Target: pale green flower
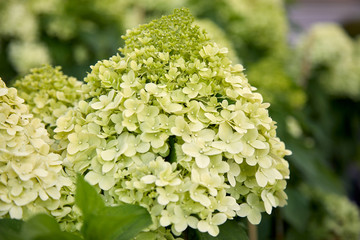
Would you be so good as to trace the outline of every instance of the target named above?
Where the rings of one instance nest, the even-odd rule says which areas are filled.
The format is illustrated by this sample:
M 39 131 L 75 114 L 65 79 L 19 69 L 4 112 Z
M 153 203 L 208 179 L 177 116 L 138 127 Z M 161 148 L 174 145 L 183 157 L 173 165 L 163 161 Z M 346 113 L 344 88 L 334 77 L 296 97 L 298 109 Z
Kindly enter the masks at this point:
M 29 105 L 31 112 L 37 117 L 43 120 L 48 126 L 49 133 L 53 135 L 51 131 L 55 128 L 57 119 L 64 114 L 84 97 L 79 91 L 81 87 L 82 83 L 74 78 L 73 77 L 69 77 L 63 74 L 60 67 L 53 68 L 53 67 L 47 65 L 40 68 L 31 69 L 31 73 L 21 79 L 16 81 L 14 85 L 19 90 L 19 96 L 25 99 L 25 103 Z M 68 132 L 71 127 L 71 120 L 70 123 L 63 122 L 63 124 L 68 124 L 67 129 Z M 58 127 L 64 129 L 64 125 Z
M 261 220 L 261 212 L 263 211 L 262 208 L 263 208 L 262 205 L 259 200 L 259 197 L 254 194 L 255 193 L 251 193 L 247 196 L 246 201 L 246 203 L 244 203 L 240 204 L 240 210 L 237 211 L 237 214 L 242 217 L 247 216 L 248 220 L 253 224 L 259 224 Z
M 273 207 L 282 206 L 286 203 L 285 182 L 289 174 L 287 162 L 282 158 L 290 152 L 285 150 L 284 144 L 276 137 L 275 126 L 267 111 L 269 104 L 263 103 L 261 95 L 253 91 L 244 74 L 242 65 L 232 66 L 226 51 L 210 40 L 207 34 L 192 24 L 193 20 L 187 10 L 179 9 L 174 14 L 128 31 L 124 37 L 125 45 L 118 54 L 107 60 L 99 61 L 85 79 L 82 91 L 88 98 L 87 102 L 82 101 L 72 110 L 58 119 L 59 127 L 55 129 L 55 138 L 67 146 L 63 152 L 65 166 L 71 172 L 85 174 L 85 179 L 101 191 L 111 204 L 132 203 L 144 206 L 152 215 L 153 224 L 146 231 L 156 232 L 167 226 L 174 235 L 179 235 L 189 227 L 217 236 L 219 230 L 218 225 L 237 216 L 248 217 L 254 223 L 260 223 L 259 214 Z M 275 203 L 269 194 L 262 193 L 265 189 L 274 196 Z
M 215 216 L 210 215 L 205 219 L 207 220 L 200 220 L 197 226 L 200 232 L 207 232 L 212 236 L 216 236 L 219 234 L 219 230 L 218 225 L 220 225 L 224 223 L 227 219 L 227 217 L 225 214 L 221 213 L 218 213 L 214 215 Z
M 303 69 L 302 72 L 297 71 L 296 76 L 299 82 L 304 85 L 307 85 L 307 81 L 314 79 L 318 79 L 322 87 L 330 94 L 337 97 L 348 97 L 358 101 L 360 94 L 360 84 L 359 57 L 356 47 L 356 43 L 339 25 L 331 23 L 324 23 L 313 26 L 303 37 L 297 47 L 296 63 L 295 65 L 297 69 Z
M 5 140 L 0 142 L 0 216 L 18 219 L 27 219 L 35 214 L 45 212 L 55 217 L 58 221 L 63 222 L 62 226 L 68 225 L 74 230 L 75 226 L 72 222 L 80 216 L 74 213 L 72 219 L 67 219 L 66 215 L 72 211 L 74 200 L 65 201 L 66 196 L 73 193 L 69 191 L 73 186 L 71 179 L 64 173 L 62 163 L 62 157 L 54 152 L 50 147 L 52 141 L 49 137 L 44 125 L 38 118 L 34 118 L 29 112 L 28 106 L 24 105 L 24 100 L 17 96 L 17 91 L 13 88 L 7 88 L 0 78 L 0 112 L 2 113 L 0 119 L 0 137 Z M 63 205 L 69 205 L 65 209 Z
M 242 137 L 243 136 L 236 132 L 233 132 L 232 128 L 226 123 L 223 123 L 219 125 L 219 130 L 218 134 L 221 141 L 216 141 L 212 143 L 213 148 L 214 147 L 230 153 L 232 154 L 236 154 L 242 152 L 243 148 L 243 145 L 241 141 Z

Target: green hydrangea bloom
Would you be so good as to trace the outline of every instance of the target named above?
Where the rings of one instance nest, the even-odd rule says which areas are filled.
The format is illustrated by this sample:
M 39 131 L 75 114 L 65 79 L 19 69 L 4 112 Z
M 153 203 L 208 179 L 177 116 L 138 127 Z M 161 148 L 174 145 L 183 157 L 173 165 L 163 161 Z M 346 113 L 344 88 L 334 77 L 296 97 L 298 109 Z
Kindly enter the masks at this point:
M 237 216 L 247 217 L 254 225 L 261 221 L 261 212 L 271 213 L 273 207 L 282 206 L 287 202 L 284 191 L 289 173 L 288 162 L 282 158 L 289 153 L 276 135 L 276 124 L 268 115 L 269 104 L 262 102 L 262 96 L 251 87 L 243 73 L 242 65 L 232 66 L 225 48 L 220 48 L 197 26 L 193 26 L 193 18 L 187 9 L 179 9 L 173 14 L 129 30 L 124 37 L 125 45 L 121 52 L 107 60 L 99 61 L 85 79 L 83 90 L 88 97 L 87 101 L 80 101 L 77 107 L 58 119 L 55 138 L 68 145 L 64 165 L 75 172 L 84 174 L 86 180 L 103 192 L 109 203 L 134 203 L 146 207 L 152 215 L 153 225 L 148 229 L 153 231 L 169 227 L 174 235 L 180 235 L 188 226 L 216 237 L 219 232 L 218 225 Z
M 288 30 L 286 14 L 283 0 L 222 0 L 214 1 L 192 0 L 187 0 L 187 4 L 198 18 L 210 18 L 225 31 L 227 36 L 230 41 L 237 44 L 234 45 L 238 56 L 243 62 L 247 66 L 267 56 L 270 56 L 282 52 L 287 43 L 287 30 Z
M 53 135 L 52 132 L 56 125 L 56 120 L 76 104 L 82 97 L 82 93 L 80 92 L 82 83 L 73 77 L 69 77 L 63 74 L 60 67 L 52 67 L 48 65 L 42 67 L 31 69 L 31 73 L 21 79 L 16 81 L 14 85 L 18 91 L 19 96 L 25 100 L 25 102 L 30 108 L 31 113 L 36 117 L 42 120 L 47 126 L 48 131 Z
M 318 78 L 323 87 L 332 95 L 336 96 L 352 98 L 356 100 L 360 99 L 360 81 L 359 58 L 356 52 L 356 48 L 354 42 L 344 31 L 341 27 L 335 24 L 327 23 L 315 25 L 303 38 L 298 47 L 297 61 L 298 77 L 299 81 L 306 86 L 306 81 L 312 78 Z
M 321 239 L 357 240 L 360 236 L 360 213 L 358 207 L 345 196 L 331 193 L 327 193 L 316 189 L 307 188 L 304 192 L 312 198 L 312 206 L 318 210 L 311 216 L 311 220 L 309 223 L 309 235 L 314 239 Z
M 28 107 L 24 104 L 24 100 L 18 96 L 16 88 L 7 88 L 4 82 L 0 78 L 0 186 L 0 217 L 9 217 L 19 219 L 27 219 L 34 214 L 44 212 L 52 215 L 60 222 L 64 228 L 70 228 L 75 227 L 76 222 L 68 216 L 75 215 L 71 206 L 74 202 L 73 197 L 68 195 L 71 189 L 73 191 L 72 181 L 67 177 L 63 171 L 61 157 L 50 149 L 51 141 L 45 128 L 43 123 L 39 119 L 32 116 L 29 112 Z

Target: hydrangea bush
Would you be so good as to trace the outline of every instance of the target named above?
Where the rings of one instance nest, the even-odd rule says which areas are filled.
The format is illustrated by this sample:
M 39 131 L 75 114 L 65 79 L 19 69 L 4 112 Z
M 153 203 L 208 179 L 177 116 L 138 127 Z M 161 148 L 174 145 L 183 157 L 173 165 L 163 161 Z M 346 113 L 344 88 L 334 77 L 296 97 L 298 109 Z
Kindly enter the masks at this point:
M 327 92 L 334 96 L 341 97 L 347 97 L 356 100 L 360 100 L 360 72 L 359 67 L 360 59 L 356 49 L 356 42 L 351 39 L 339 25 L 328 23 L 315 25 L 303 38 L 297 48 L 297 64 L 293 65 L 296 67 L 298 81 L 307 86 L 307 81 L 312 78 L 318 78 L 321 84 Z
M 311 215 L 311 220 L 309 223 L 308 228 L 312 239 L 326 239 L 355 240 L 359 239 L 360 233 L 360 213 L 358 207 L 345 196 L 332 193 L 326 193 L 326 192 L 308 187 L 303 189 L 304 194 L 305 194 L 312 198 L 311 203 L 314 209 L 319 209 L 319 211 L 315 212 Z
M 0 192 L 0 217 L 9 217 L 17 219 L 26 219 L 35 213 L 44 212 L 53 216 L 61 223 L 64 228 L 71 225 L 75 226 L 74 218 L 77 210 L 73 211 L 73 196 L 69 193 L 74 191 L 72 182 L 68 177 L 63 170 L 61 156 L 53 152 L 50 146 L 53 142 L 49 137 L 44 125 L 39 118 L 34 117 L 29 112 L 29 108 L 24 104 L 24 100 L 18 96 L 16 88 L 7 88 L 4 82 L 0 78 Z
M 118 54 L 107 60 L 99 61 L 85 79 L 82 90 L 86 100 L 81 100 L 75 108 L 70 110 L 56 121 L 55 138 L 67 147 L 63 154 L 65 158 L 63 163 L 69 173 L 83 173 L 87 181 L 102 191 L 109 204 L 134 203 L 146 207 L 151 213 L 153 220 L 152 230 L 170 227 L 173 234 L 179 235 L 188 227 L 216 236 L 219 232 L 218 225 L 237 216 L 247 217 L 252 224 L 259 224 L 262 212 L 271 213 L 273 207 L 282 206 L 286 203 L 285 187 L 289 172 L 288 164 L 284 157 L 290 153 L 276 135 L 276 126 L 268 114 L 269 104 L 263 103 L 262 96 L 248 83 L 241 65 L 232 65 L 226 48 L 221 48 L 193 23 L 193 18 L 185 8 L 170 15 L 128 31 L 124 37 L 125 45 Z
M 198 18 L 208 18 L 213 21 L 225 31 L 228 38 L 231 42 L 236 43 L 235 48 L 239 57 L 247 67 L 253 63 L 265 57 L 283 52 L 287 44 L 287 37 L 288 23 L 286 17 L 285 9 L 283 0 L 243 0 L 239 1 L 233 0 L 206 1 L 200 0 L 187 0 L 186 3 Z

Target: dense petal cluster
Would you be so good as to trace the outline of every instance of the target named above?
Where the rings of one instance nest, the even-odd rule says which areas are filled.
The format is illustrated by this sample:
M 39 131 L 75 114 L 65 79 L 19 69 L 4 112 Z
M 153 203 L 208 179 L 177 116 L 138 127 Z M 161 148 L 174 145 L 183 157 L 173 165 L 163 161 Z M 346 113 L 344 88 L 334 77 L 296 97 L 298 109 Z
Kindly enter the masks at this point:
M 14 85 L 18 91 L 19 96 L 25 100 L 25 102 L 29 107 L 32 114 L 36 117 L 40 118 L 43 122 L 49 126 L 47 130 L 52 130 L 55 126 L 57 119 L 64 114 L 71 108 L 83 97 L 80 91 L 82 83 L 73 77 L 69 77 L 63 74 L 60 67 L 54 68 L 48 65 L 42 67 L 31 69 L 31 73 L 27 75 L 23 78 L 16 81 Z
M 297 59 L 298 63 L 296 66 L 299 72 L 298 75 L 299 81 L 305 85 L 307 81 L 313 77 L 314 75 L 318 77 L 321 84 L 330 94 L 337 96 L 343 97 L 343 96 L 352 98 L 356 100 L 360 99 L 360 72 L 359 68 L 360 60 L 359 54 L 356 50 L 356 44 L 341 28 L 341 27 L 335 24 L 318 24 L 311 29 L 303 38 L 301 42 L 298 46 L 298 52 Z
M 124 37 L 125 45 L 120 54 L 113 56 L 109 60 L 99 61 L 85 79 L 83 90 L 87 95 L 88 101 L 80 101 L 77 107 L 58 119 L 55 138 L 63 142 L 67 147 L 64 165 L 75 172 L 83 173 L 87 181 L 101 189 L 110 202 L 137 203 L 147 208 L 152 215 L 154 223 L 150 229 L 170 226 L 174 234 L 181 234 L 188 226 L 215 236 L 219 233 L 218 225 L 237 216 L 247 217 L 255 225 L 261 221 L 261 212 L 271 213 L 272 208 L 284 205 L 286 201 L 285 186 L 289 174 L 288 163 L 283 158 L 288 152 L 281 141 L 276 137 L 275 124 L 268 115 L 267 108 L 270 104 L 263 103 L 261 95 L 254 92 L 243 73 L 243 67 L 239 65 L 232 66 L 225 48 L 220 48 L 208 38 L 207 34 L 196 26 L 192 26 L 193 19 L 187 10 L 181 9 L 170 15 L 128 31 Z
M 17 90 L 14 88 L 7 88 L 2 80 L 0 80 L 0 217 L 22 218 L 25 219 L 36 213 L 42 212 L 46 212 L 56 217 L 58 221 L 67 224 L 68 214 L 72 211 L 72 207 L 68 204 L 73 204 L 74 200 L 72 196 L 67 194 L 72 183 L 63 171 L 61 156 L 52 152 L 50 147 L 51 141 L 45 128 L 43 123 L 38 118 L 34 118 L 29 112 L 28 107 L 24 104 L 24 100 L 17 96 Z

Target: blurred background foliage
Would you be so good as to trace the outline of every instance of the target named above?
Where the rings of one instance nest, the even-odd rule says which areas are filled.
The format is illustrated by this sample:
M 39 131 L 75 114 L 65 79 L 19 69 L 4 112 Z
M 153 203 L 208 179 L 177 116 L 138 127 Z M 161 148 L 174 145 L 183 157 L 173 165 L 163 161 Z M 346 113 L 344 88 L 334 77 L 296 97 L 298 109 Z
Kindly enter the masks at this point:
M 288 159 L 291 167 L 291 178 L 288 182 L 287 193 L 289 197 L 288 206 L 278 210 L 271 216 L 263 216 L 263 220 L 258 227 L 259 239 L 312 239 L 317 240 L 334 239 L 359 239 L 360 224 L 358 207 L 360 203 L 360 29 L 351 28 L 351 34 L 347 33 L 342 26 L 331 23 L 318 24 L 305 33 L 295 46 L 288 43 L 288 35 L 290 26 L 285 5 L 296 1 L 266 0 L 121 0 L 0 0 L 0 75 L 9 85 L 30 72 L 31 68 L 47 64 L 62 67 L 64 73 L 82 80 L 98 60 L 109 58 L 124 44 L 121 37 L 127 29 L 170 12 L 175 8 L 184 6 L 189 8 L 197 20 L 196 24 L 207 31 L 219 45 L 226 46 L 233 62 L 243 64 L 250 82 L 263 96 L 265 101 L 271 103 L 270 114 L 278 124 L 278 135 L 293 153 Z

